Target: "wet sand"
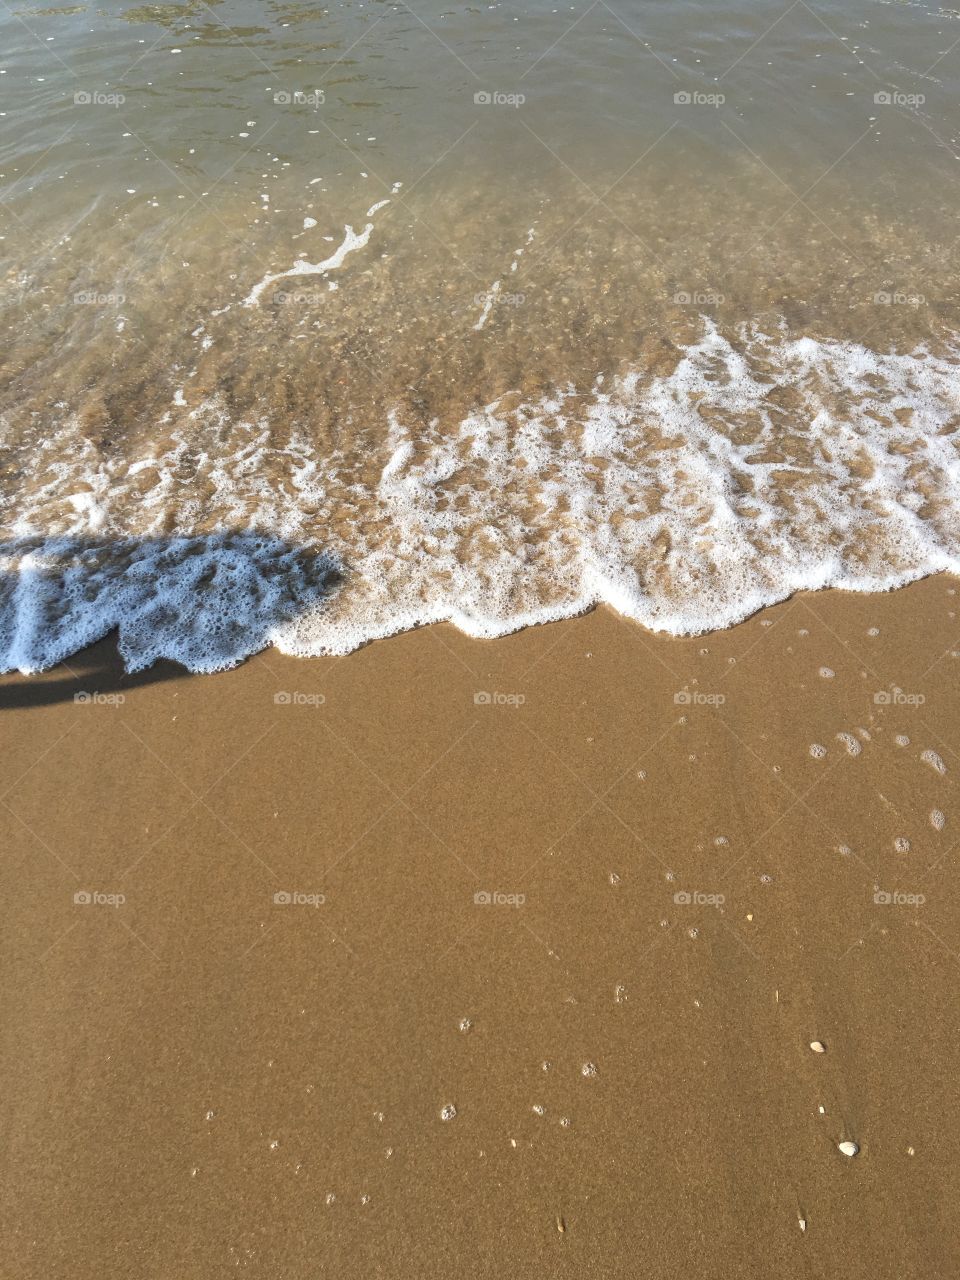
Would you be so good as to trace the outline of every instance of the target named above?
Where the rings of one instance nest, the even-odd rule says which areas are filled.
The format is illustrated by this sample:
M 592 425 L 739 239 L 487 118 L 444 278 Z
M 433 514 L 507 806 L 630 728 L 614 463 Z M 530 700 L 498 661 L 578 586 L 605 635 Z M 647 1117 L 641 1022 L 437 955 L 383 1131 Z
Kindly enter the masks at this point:
M 888 595 L 801 595 L 726 632 L 684 641 L 654 636 L 606 611 L 484 643 L 442 625 L 375 643 L 343 659 L 300 661 L 270 651 L 223 675 L 193 678 L 169 663 L 126 678 L 108 641 L 41 677 L 0 680 L 3 874 L 2 1196 L 8 1277 L 214 1277 L 242 1270 L 282 1277 L 899 1277 L 950 1275 L 960 1266 L 956 993 L 960 918 L 955 892 L 960 628 L 955 582 L 941 576 Z

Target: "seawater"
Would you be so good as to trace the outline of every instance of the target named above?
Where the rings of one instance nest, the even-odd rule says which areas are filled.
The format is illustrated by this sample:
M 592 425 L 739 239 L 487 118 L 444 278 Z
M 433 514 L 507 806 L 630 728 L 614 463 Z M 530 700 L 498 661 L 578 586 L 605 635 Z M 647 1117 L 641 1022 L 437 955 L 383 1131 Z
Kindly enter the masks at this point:
M 0 350 L 0 666 L 44 668 L 116 627 L 131 668 L 172 656 L 195 670 L 218 670 L 269 643 L 296 654 L 345 653 L 367 640 L 441 618 L 482 637 L 607 603 L 646 626 L 683 635 L 725 626 L 802 587 L 882 590 L 958 564 L 957 182 L 960 25 L 954 12 L 923 3 L 597 3 L 574 6 L 224 3 L 1 9 L 0 144 L 4 341 Z

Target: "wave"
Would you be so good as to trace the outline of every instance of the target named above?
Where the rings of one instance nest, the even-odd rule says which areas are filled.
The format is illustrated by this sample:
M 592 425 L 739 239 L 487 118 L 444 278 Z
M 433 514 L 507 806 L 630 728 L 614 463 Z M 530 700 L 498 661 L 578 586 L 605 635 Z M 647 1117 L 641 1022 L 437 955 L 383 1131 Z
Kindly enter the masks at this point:
M 960 572 L 960 358 L 954 350 L 879 353 L 861 345 L 743 329 L 727 336 L 705 319 L 700 338 L 681 351 L 668 373 L 641 370 L 599 375 L 590 387 L 563 386 L 543 397 L 504 396 L 456 422 L 408 420 L 396 409 L 359 451 L 320 455 L 302 430 L 276 445 L 269 422 L 229 424 L 214 401 L 186 415 L 171 447 L 108 460 L 55 436 L 39 450 L 29 488 L 9 499 L 16 515 L 0 555 L 0 668 L 43 670 L 116 627 L 124 660 L 132 670 L 166 656 L 195 671 L 223 670 L 268 644 L 295 655 L 345 654 L 371 639 L 441 620 L 483 639 L 576 614 L 603 602 L 652 630 L 687 636 L 725 627 L 801 589 L 887 590 L 933 572 Z

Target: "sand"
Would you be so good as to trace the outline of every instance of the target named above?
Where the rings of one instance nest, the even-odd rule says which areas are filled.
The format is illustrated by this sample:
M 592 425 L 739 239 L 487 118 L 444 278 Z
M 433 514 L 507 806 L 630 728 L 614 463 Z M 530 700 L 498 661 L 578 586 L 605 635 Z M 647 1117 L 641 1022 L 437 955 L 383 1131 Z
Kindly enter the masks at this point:
M 2 1191 L 4 1276 L 200 1280 L 245 1270 L 270 1277 L 675 1277 L 947 1277 L 959 1267 L 957 990 L 960 919 L 955 888 L 960 634 L 954 581 L 936 577 L 889 596 L 801 595 L 724 633 L 683 641 L 652 636 L 606 610 L 493 642 L 473 642 L 446 625 L 376 643 L 344 659 L 299 661 L 268 652 L 221 676 L 193 677 L 170 665 L 125 678 L 107 641 L 47 675 L 1 681 L 3 886 Z

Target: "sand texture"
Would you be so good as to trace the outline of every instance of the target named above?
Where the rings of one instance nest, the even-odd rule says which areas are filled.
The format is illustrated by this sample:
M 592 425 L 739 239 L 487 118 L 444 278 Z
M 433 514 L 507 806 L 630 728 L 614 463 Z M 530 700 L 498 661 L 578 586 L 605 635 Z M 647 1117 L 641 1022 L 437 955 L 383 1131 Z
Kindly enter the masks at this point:
M 2 900 L 3 1274 L 14 1280 L 210 1280 L 244 1271 L 273 1278 L 631 1278 L 946 1277 L 960 1270 L 957 1053 L 959 913 L 955 886 L 960 635 L 954 580 L 940 576 L 889 595 L 802 595 L 725 632 L 684 642 L 652 635 L 606 611 L 484 643 L 441 625 L 373 644 L 343 659 L 298 661 L 269 651 L 226 674 L 196 678 L 169 664 L 126 678 L 108 641 L 41 677 L 0 680 Z

